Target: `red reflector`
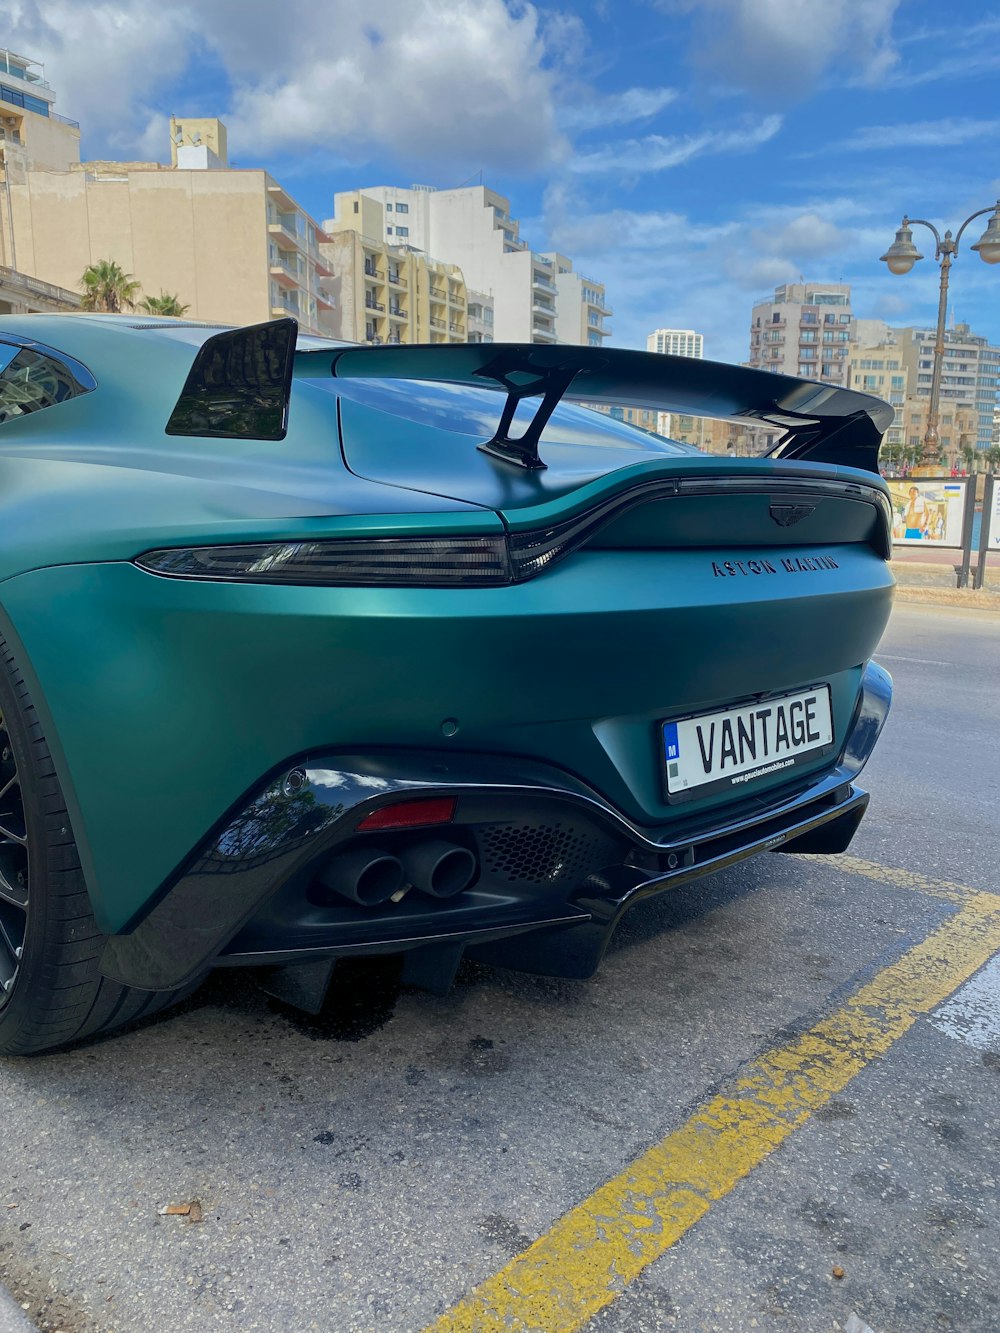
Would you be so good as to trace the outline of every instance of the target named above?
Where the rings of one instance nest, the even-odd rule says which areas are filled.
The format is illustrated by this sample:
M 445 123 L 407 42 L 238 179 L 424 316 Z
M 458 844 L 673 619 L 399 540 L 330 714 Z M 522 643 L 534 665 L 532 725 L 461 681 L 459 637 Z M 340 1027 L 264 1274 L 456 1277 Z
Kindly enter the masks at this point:
M 453 819 L 456 806 L 456 798 L 431 798 L 422 800 L 411 800 L 383 806 L 369 814 L 356 826 L 358 831 L 400 829 L 447 823 Z

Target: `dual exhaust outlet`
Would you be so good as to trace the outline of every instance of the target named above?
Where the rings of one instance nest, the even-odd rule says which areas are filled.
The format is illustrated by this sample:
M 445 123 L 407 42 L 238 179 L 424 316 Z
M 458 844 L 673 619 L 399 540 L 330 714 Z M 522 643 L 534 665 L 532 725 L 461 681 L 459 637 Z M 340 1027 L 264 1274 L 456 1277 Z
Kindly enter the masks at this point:
M 393 899 L 409 885 L 435 899 L 451 899 L 469 888 L 476 878 L 478 867 L 476 856 L 465 847 L 441 840 L 433 840 L 416 844 L 397 855 L 387 850 L 373 847 L 360 847 L 343 853 L 332 860 L 319 877 L 326 887 L 362 906 L 375 906 Z

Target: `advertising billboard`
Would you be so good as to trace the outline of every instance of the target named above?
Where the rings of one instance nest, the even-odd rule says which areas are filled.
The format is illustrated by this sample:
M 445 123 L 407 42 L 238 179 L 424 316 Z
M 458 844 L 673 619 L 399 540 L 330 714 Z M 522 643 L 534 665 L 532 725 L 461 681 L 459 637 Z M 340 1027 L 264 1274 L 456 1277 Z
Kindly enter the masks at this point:
M 954 548 L 962 548 L 963 520 L 968 480 L 947 478 L 905 478 L 888 481 L 893 511 L 893 545 L 918 545 Z

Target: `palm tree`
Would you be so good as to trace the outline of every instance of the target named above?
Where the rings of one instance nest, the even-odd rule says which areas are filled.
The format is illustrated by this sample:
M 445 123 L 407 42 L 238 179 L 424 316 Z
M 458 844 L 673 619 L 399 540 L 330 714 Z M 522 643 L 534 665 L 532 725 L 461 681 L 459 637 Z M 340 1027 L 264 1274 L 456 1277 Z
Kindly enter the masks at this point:
M 159 297 L 147 296 L 139 304 L 139 308 L 147 313 L 177 318 L 181 317 L 189 310 L 189 305 L 181 303 L 178 296 L 165 293 L 161 290 Z
M 133 310 L 141 284 L 132 275 L 125 272 L 116 261 L 101 260 L 87 267 L 82 276 L 80 284 L 84 294 L 81 303 L 83 310 L 119 313 L 124 309 Z

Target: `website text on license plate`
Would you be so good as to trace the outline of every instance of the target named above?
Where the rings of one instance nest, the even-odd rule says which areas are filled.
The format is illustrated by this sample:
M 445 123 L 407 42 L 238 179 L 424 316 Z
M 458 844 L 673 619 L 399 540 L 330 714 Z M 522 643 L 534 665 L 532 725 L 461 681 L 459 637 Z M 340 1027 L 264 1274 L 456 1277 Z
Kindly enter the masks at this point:
M 695 792 L 700 796 L 717 789 L 738 789 L 756 779 L 792 769 L 801 759 L 813 757 L 833 745 L 832 713 L 829 688 L 826 684 L 782 696 L 662 724 L 668 800 L 677 800 Z

